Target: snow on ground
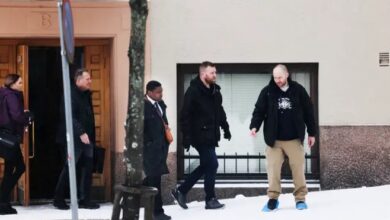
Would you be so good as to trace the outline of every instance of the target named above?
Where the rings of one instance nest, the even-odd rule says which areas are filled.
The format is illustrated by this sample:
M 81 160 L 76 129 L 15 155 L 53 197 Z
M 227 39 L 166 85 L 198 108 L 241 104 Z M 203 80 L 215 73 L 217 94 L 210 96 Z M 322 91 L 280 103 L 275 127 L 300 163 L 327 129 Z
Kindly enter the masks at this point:
M 189 210 L 183 210 L 177 205 L 164 206 L 165 212 L 175 220 L 281 220 L 384 220 L 390 220 L 390 185 L 384 186 L 339 190 L 312 192 L 307 196 L 307 202 L 310 209 L 301 211 L 295 209 L 294 200 L 292 194 L 283 194 L 280 198 L 280 205 L 278 210 L 268 213 L 261 212 L 261 208 L 268 200 L 266 196 L 252 197 L 237 196 L 233 199 L 220 200 L 227 205 L 224 209 L 218 210 L 204 210 L 204 202 L 192 202 L 188 204 Z M 38 206 L 23 207 L 19 206 L 14 207 L 18 210 L 18 215 L 8 216 L 0 216 L 0 220 L 60 220 L 71 219 L 71 212 L 58 210 L 54 209 L 52 205 L 42 205 Z M 110 219 L 112 210 L 112 204 L 107 203 L 97 210 L 91 210 L 79 209 L 79 220 L 101 220 Z

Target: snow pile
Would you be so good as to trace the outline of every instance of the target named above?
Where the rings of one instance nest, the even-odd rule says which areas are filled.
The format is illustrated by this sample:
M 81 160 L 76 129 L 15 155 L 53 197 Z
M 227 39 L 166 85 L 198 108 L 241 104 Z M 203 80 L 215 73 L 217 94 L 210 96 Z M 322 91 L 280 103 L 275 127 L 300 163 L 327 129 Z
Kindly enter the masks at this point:
M 189 209 L 185 210 L 181 209 L 178 205 L 164 206 L 165 212 L 175 220 L 243 220 L 335 220 L 368 220 L 372 219 L 379 220 L 390 220 L 390 185 L 385 186 L 328 191 L 312 192 L 307 196 L 308 210 L 299 211 L 295 209 L 294 199 L 292 194 L 284 194 L 280 196 L 280 205 L 278 210 L 268 213 L 261 212 L 261 209 L 268 199 L 266 196 L 252 197 L 248 198 L 240 195 L 233 199 L 220 200 L 227 205 L 224 209 L 218 210 L 204 210 L 204 202 L 193 202 L 188 204 Z M 54 209 L 52 205 L 25 207 L 17 206 L 15 207 L 20 214 L 11 216 L 0 216 L 1 220 L 13 219 L 16 220 L 60 220 L 71 219 L 71 212 L 58 210 Z M 112 211 L 112 204 L 107 203 L 97 210 L 91 210 L 79 209 L 79 219 L 95 219 L 97 220 L 110 219 Z

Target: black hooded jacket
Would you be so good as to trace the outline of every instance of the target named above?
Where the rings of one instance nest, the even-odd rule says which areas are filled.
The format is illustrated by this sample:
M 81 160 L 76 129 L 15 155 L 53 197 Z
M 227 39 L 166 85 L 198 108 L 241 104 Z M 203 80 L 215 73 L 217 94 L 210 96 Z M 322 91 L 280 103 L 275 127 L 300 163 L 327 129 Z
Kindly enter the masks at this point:
M 264 136 L 266 144 L 271 147 L 273 146 L 277 138 L 278 130 L 278 94 L 280 93 L 280 89 L 276 84 L 272 78 L 268 85 L 261 91 L 257 101 L 252 115 L 252 119 L 250 125 L 250 129 L 256 128 L 257 132 L 264 120 Z M 316 125 L 314 117 L 313 105 L 308 94 L 304 88 L 304 87 L 288 78 L 289 88 L 288 90 L 290 94 L 292 105 L 294 106 L 292 114 L 293 122 L 299 138 L 303 143 L 305 136 L 305 126 L 310 137 L 316 135 Z
M 190 86 L 185 93 L 183 106 L 181 112 L 180 123 L 183 136 L 183 140 L 184 144 L 190 144 L 196 148 L 203 147 L 213 147 L 217 146 L 220 139 L 220 127 L 226 132 L 229 131 L 229 125 L 227 121 L 226 114 L 222 105 L 222 96 L 220 92 L 220 86 L 213 84 L 208 88 L 204 85 L 199 76 L 191 81 Z

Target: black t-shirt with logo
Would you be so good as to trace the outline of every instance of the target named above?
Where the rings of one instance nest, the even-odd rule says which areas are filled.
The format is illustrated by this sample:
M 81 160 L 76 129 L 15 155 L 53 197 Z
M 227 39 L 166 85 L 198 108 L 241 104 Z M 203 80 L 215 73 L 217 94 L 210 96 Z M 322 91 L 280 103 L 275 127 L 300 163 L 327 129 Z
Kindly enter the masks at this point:
M 292 103 L 291 97 L 289 89 L 286 91 L 279 90 L 279 95 L 277 100 L 278 108 L 278 123 L 277 136 L 277 140 L 290 140 L 297 139 L 298 135 L 296 127 L 295 127 L 293 114 L 294 108 L 294 103 Z

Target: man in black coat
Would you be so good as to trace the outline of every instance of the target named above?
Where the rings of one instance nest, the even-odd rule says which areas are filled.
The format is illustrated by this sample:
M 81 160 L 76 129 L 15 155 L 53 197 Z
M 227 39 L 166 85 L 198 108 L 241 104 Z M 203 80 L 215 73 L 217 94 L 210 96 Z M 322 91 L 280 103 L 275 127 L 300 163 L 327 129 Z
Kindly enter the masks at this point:
M 264 120 L 264 136 L 266 144 L 267 173 L 269 185 L 267 192 L 269 199 L 268 203 L 264 206 L 263 211 L 269 211 L 278 208 L 279 203 L 278 198 L 281 192 L 280 177 L 281 179 L 281 169 L 285 155 L 289 158 L 289 162 L 292 173 L 295 188 L 293 194 L 295 196 L 296 208 L 300 210 L 308 208 L 305 202 L 307 190 L 304 172 L 305 154 L 302 144 L 305 137 L 305 127 L 307 127 L 309 148 L 313 146 L 315 142 L 316 128 L 312 102 L 304 87 L 289 78 L 289 74 L 286 65 L 279 64 L 273 70 L 273 78 L 267 86 L 262 90 L 256 103 L 251 122 L 250 127 L 252 135 L 255 135 Z
M 94 209 L 99 208 L 99 205 L 90 201 L 90 193 L 92 185 L 93 154 L 93 150 L 95 145 L 95 123 L 90 89 L 92 82 L 90 75 L 85 69 L 78 69 L 74 75 L 74 85 L 71 92 L 72 113 L 74 136 L 76 171 L 80 178 L 78 182 L 79 208 Z M 64 167 L 61 173 L 56 186 L 53 204 L 56 208 L 65 210 L 69 209 L 69 205 L 65 203 L 65 193 L 69 177 L 68 170 L 68 162 L 66 159 Z M 57 134 L 57 142 L 66 148 L 67 144 L 66 137 L 65 114 L 62 112 L 60 125 Z M 64 111 L 64 107 L 63 103 L 60 111 Z
M 224 138 L 230 140 L 231 136 L 225 113 L 222 104 L 222 96 L 220 92 L 220 86 L 216 84 L 216 66 L 207 60 L 200 65 L 199 74 L 196 78 L 191 81 L 190 86 L 185 93 L 184 102 L 181 113 L 180 122 L 183 135 L 183 147 L 188 150 L 191 144 L 198 152 L 200 159 L 200 164 L 187 178 L 178 188 L 171 192 L 182 208 L 187 209 L 186 200 L 186 195 L 196 182 L 204 175 L 204 188 L 206 195 L 205 201 L 206 203 L 205 209 L 217 209 L 225 206 L 216 199 L 215 190 L 215 179 L 218 166 L 217 156 L 215 150 L 220 139 L 220 128 L 224 129 Z
M 147 82 L 144 109 L 144 137 L 143 160 L 144 171 L 146 176 L 143 182 L 144 185 L 154 187 L 158 189 L 158 193 L 155 197 L 154 213 L 153 214 L 154 220 L 168 220 L 172 218 L 164 213 L 164 212 L 161 194 L 161 175 L 169 173 L 166 162 L 168 152 L 169 144 L 165 136 L 165 127 L 168 126 L 168 122 L 166 114 L 166 109 L 167 107 L 162 99 L 163 91 L 161 83 L 154 81 Z

